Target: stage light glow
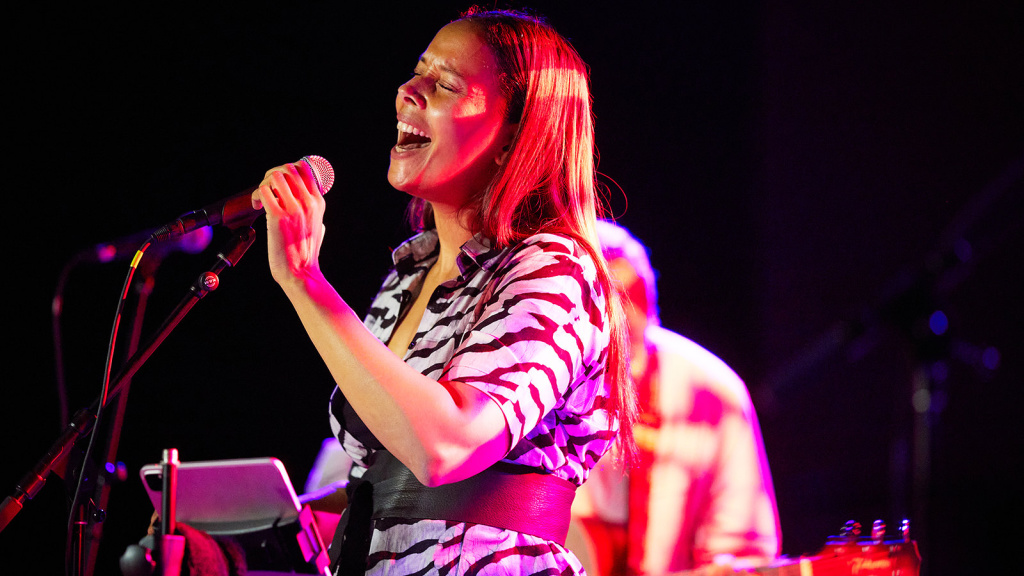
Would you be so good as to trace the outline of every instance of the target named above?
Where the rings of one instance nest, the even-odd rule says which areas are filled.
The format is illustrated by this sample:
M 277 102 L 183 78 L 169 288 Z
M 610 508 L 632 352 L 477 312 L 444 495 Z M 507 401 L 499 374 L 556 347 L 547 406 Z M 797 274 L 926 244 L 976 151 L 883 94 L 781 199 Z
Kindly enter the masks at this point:
M 940 310 L 935 310 L 929 318 L 929 327 L 934 335 L 941 335 L 945 334 L 949 326 L 948 317 Z

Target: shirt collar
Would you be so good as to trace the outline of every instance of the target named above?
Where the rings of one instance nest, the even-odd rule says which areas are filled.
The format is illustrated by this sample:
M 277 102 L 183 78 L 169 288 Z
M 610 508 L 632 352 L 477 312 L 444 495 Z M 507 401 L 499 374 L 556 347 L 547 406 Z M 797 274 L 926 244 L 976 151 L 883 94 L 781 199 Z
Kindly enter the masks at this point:
M 406 240 L 395 249 L 392 253 L 393 264 L 398 265 L 400 261 L 411 257 L 413 263 L 419 263 L 424 261 L 433 256 L 436 256 L 438 249 L 438 239 L 436 230 L 431 229 L 420 233 Z
M 482 268 L 486 267 L 487 261 L 492 253 L 492 243 L 490 239 L 479 233 L 475 235 L 461 247 L 461 252 L 457 263 L 461 274 L 465 275 L 468 269 L 474 264 Z
M 392 252 L 393 263 L 397 266 L 402 260 L 411 259 L 407 262 L 412 265 L 420 265 L 437 256 L 439 248 L 438 238 L 436 230 L 432 229 L 420 233 L 408 239 Z M 457 263 L 461 274 L 465 275 L 472 266 L 485 267 L 489 260 L 493 258 L 492 240 L 478 233 L 460 247 L 460 253 Z

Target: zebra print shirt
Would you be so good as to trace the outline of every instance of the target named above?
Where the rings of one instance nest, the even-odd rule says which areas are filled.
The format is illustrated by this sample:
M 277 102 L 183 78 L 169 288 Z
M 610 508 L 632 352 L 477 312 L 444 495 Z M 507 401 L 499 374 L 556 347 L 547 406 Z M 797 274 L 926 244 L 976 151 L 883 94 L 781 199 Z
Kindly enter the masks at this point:
M 506 249 L 491 249 L 489 240 L 478 236 L 463 246 L 459 259 L 460 276 L 436 289 L 404 360 L 430 378 L 456 380 L 472 385 L 492 397 L 504 413 L 513 448 L 502 461 L 582 484 L 598 459 L 611 447 L 618 427 L 615 418 L 607 411 L 609 392 L 603 377 L 609 337 L 604 295 L 597 279 L 596 267 L 588 252 L 567 236 L 543 233 Z M 457 575 L 468 574 L 581 574 L 578 560 L 561 545 L 535 537 L 488 526 L 435 520 L 388 519 L 375 521 L 367 572 L 374 575 L 421 574 Z M 403 243 L 393 254 L 394 264 L 363 322 L 378 338 L 387 343 L 406 306 L 412 302 L 439 250 L 436 234 L 430 230 Z M 365 470 L 367 455 L 381 446 L 365 429 L 346 429 L 348 407 L 339 392 L 332 397 L 331 425 L 354 464 L 352 475 L 359 478 Z

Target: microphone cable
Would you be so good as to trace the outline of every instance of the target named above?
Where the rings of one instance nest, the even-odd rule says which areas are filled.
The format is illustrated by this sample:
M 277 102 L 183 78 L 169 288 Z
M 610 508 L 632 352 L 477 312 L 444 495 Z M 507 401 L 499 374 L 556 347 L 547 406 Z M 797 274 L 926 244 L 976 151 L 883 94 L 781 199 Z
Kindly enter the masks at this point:
M 88 506 L 92 503 L 82 503 L 82 488 L 88 467 L 89 460 L 92 453 L 109 391 L 110 379 L 119 324 L 134 274 L 145 252 L 151 245 L 153 239 L 147 239 L 132 259 L 116 308 L 108 345 L 101 394 L 86 449 L 80 462 L 74 497 L 72 498 L 68 522 L 65 556 L 65 572 L 67 573 L 71 565 L 80 566 L 79 562 L 81 558 L 73 558 L 76 527 L 80 522 L 81 536 L 84 536 L 84 530 L 89 524 L 89 511 L 79 519 L 78 509 L 82 506 Z M 68 576 L 83 576 L 76 573 Z

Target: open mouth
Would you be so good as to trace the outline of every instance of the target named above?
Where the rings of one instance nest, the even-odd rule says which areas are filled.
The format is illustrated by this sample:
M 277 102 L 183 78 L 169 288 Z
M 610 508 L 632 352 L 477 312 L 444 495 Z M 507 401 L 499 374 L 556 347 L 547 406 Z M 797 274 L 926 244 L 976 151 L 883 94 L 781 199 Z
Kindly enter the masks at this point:
M 396 147 L 401 150 L 408 150 L 425 147 L 429 145 L 431 141 L 430 137 L 423 131 L 403 122 L 399 121 L 397 125 L 398 133 L 398 137 Z

